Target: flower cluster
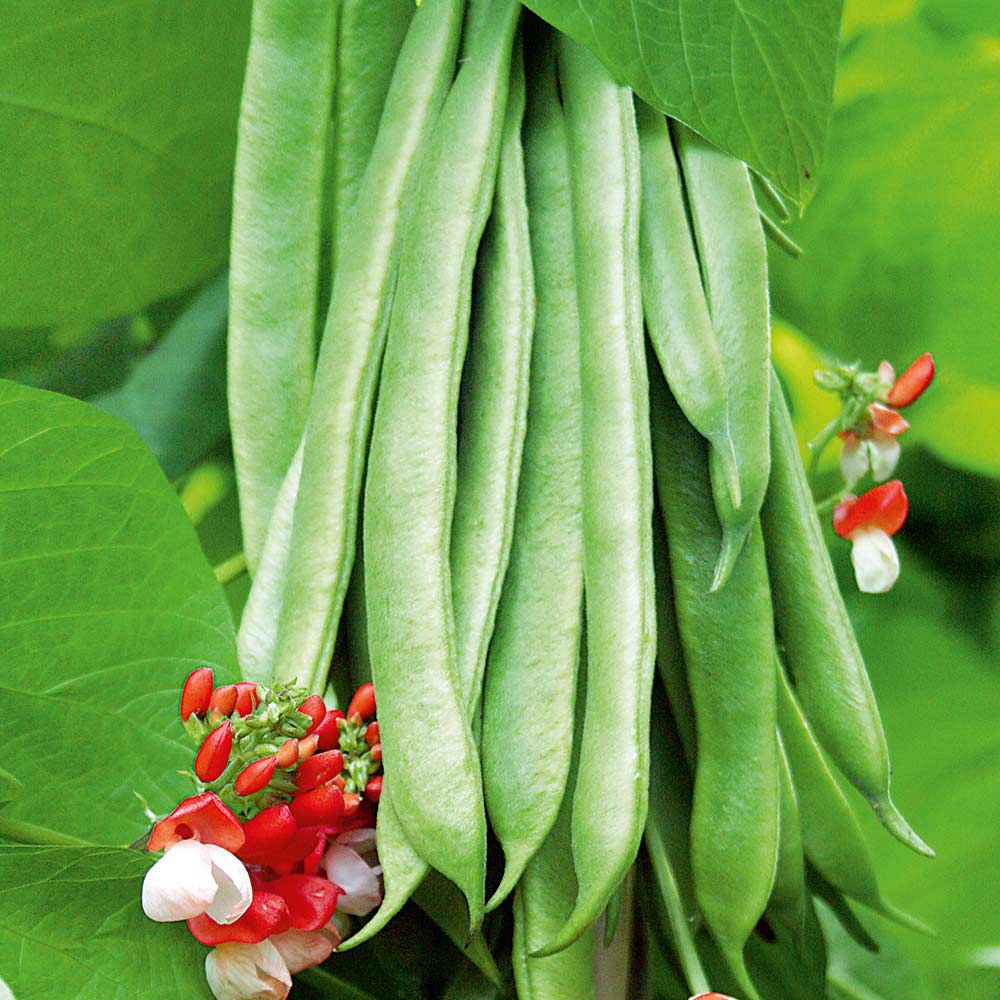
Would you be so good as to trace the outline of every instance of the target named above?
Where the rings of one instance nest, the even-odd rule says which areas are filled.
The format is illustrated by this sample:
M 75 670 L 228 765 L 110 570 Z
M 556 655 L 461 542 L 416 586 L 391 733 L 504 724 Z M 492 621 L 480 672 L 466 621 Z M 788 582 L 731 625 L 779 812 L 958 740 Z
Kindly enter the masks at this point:
M 835 499 L 833 523 L 836 534 L 852 542 L 852 561 L 859 590 L 868 593 L 884 593 L 892 587 L 899 575 L 899 561 L 891 536 L 905 523 L 909 505 L 901 480 L 887 481 L 896 468 L 901 451 L 898 439 L 911 425 L 898 411 L 913 404 L 931 384 L 935 370 L 931 354 L 920 355 L 898 378 L 890 362 L 883 360 L 875 373 L 861 371 L 859 366 L 839 366 L 817 373 L 816 380 L 820 387 L 836 393 L 841 398 L 842 412 L 812 443 L 814 471 L 823 448 L 834 435 L 842 441 L 840 465 L 844 486 Z M 879 485 L 858 496 L 852 491 L 868 474 Z
M 144 913 L 154 921 L 185 921 L 194 938 L 213 949 L 205 960 L 207 980 L 217 1000 L 283 1000 L 291 990 L 291 974 L 326 960 L 345 934 L 350 915 L 364 915 L 381 902 L 380 870 L 375 852 L 375 812 L 381 792 L 381 750 L 373 685 L 359 687 L 345 713 L 328 709 L 319 695 L 304 698 L 292 687 L 270 690 L 247 682 L 217 687 L 210 669 L 202 668 L 190 673 L 181 692 L 180 717 L 187 731 L 199 744 L 192 775 L 198 791 L 153 826 L 146 849 L 165 853 L 148 871 L 141 890 Z

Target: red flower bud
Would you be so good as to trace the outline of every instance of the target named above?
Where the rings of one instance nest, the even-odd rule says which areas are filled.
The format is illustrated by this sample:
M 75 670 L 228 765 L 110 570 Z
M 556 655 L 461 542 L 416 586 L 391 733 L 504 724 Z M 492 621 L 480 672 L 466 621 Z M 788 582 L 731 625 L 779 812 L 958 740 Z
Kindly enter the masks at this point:
M 314 931 L 324 927 L 333 916 L 338 898 L 344 891 L 324 877 L 296 874 L 284 876 L 266 883 L 266 890 L 281 896 L 288 908 L 292 928 L 297 930 Z
M 377 722 L 373 722 L 366 727 L 364 737 L 365 741 L 370 747 L 380 743 L 380 736 L 379 725 Z
M 277 766 L 284 768 L 292 767 L 299 760 L 299 740 L 291 738 L 283 743 L 279 749 L 276 758 Z
M 349 819 L 357 813 L 361 803 L 361 798 L 358 794 L 351 792 L 343 794 L 343 818 Z
M 891 407 L 903 408 L 912 404 L 929 386 L 935 374 L 935 366 L 931 353 L 925 353 L 919 357 L 898 377 L 887 395 L 887 401 Z
M 900 480 L 892 480 L 868 491 L 859 497 L 848 497 L 839 503 L 833 512 L 833 524 L 835 532 L 842 538 L 848 538 L 857 530 L 864 527 L 878 528 L 891 536 L 904 524 L 908 511 L 908 500 Z
M 180 704 L 180 717 L 182 722 L 186 722 L 191 715 L 195 715 L 200 718 L 207 714 L 213 689 L 214 681 L 212 669 L 206 668 L 198 668 L 190 673 L 186 679 L 182 689 Z
M 295 836 L 298 828 L 288 804 L 282 803 L 263 810 L 243 824 L 245 843 L 237 854 L 242 860 L 252 863 L 266 864 L 269 857 L 285 848 Z
M 308 758 L 316 751 L 318 744 L 318 740 L 317 735 L 313 734 L 298 741 L 298 760 L 302 761 Z
M 340 774 L 333 779 L 331 783 L 335 786 L 342 792 L 344 792 L 346 788 L 346 781 L 342 774 Z
M 371 759 L 377 762 L 382 762 L 382 747 L 381 743 L 377 743 L 372 748 L 370 753 Z
M 311 731 L 318 741 L 318 748 L 323 751 L 334 749 L 339 746 L 340 734 L 340 728 L 337 721 L 344 718 L 344 713 L 338 710 L 328 710 L 322 721 Z
M 214 781 L 221 776 L 229 760 L 233 741 L 232 724 L 227 720 L 207 735 L 196 756 L 194 764 L 195 773 L 200 780 L 207 783 Z
M 260 698 L 256 684 L 249 682 L 238 682 L 235 686 L 237 693 L 237 698 L 235 704 L 235 709 L 241 717 L 249 716 L 260 703 Z
M 350 702 L 347 712 L 348 719 L 359 722 L 369 718 L 376 713 L 376 704 L 374 686 L 370 682 L 360 686 L 355 693 Z
M 884 433 L 895 437 L 909 429 L 910 423 L 895 410 L 877 403 L 869 405 L 869 414 L 874 428 Z
M 691 998 L 691 1000 L 734 1000 L 730 997 L 716 992 L 704 993 Z
M 344 758 L 339 750 L 331 750 L 313 756 L 301 763 L 295 774 L 294 780 L 297 787 L 304 791 L 310 790 L 326 783 L 338 775 L 342 771 L 344 764 Z
M 322 722 L 326 714 L 327 710 L 322 698 L 318 695 L 314 694 L 309 696 L 303 703 L 298 706 L 298 711 L 308 716 L 311 721 L 308 729 L 306 735 L 311 734 L 314 729 Z
M 218 716 L 228 716 L 235 710 L 238 696 L 236 685 L 225 685 L 215 689 L 212 694 L 209 705 L 210 714 Z
M 239 796 L 248 796 L 260 791 L 267 786 L 273 776 L 276 767 L 277 759 L 275 755 L 254 761 L 245 767 L 237 776 L 234 782 L 234 789 Z
M 380 799 L 383 782 L 383 775 L 379 774 L 371 778 L 367 783 L 364 790 L 364 794 L 365 798 L 377 803 Z
M 217 845 L 231 852 L 239 851 L 245 840 L 243 829 L 234 813 L 211 791 L 184 800 L 166 817 L 154 826 L 147 843 L 147 851 L 158 851 L 174 845 L 182 840 L 194 838 L 204 843 Z
M 255 884 L 251 905 L 241 917 L 231 924 L 221 925 L 205 914 L 187 921 L 188 928 L 194 937 L 203 944 L 213 946 L 228 942 L 257 943 L 271 936 L 288 930 L 291 925 L 290 915 L 285 901 L 280 895 L 266 891 Z
M 293 798 L 290 808 L 297 823 L 301 826 L 328 826 L 337 824 L 344 816 L 344 796 L 338 788 L 332 785 L 325 785 L 318 788 L 298 794 Z

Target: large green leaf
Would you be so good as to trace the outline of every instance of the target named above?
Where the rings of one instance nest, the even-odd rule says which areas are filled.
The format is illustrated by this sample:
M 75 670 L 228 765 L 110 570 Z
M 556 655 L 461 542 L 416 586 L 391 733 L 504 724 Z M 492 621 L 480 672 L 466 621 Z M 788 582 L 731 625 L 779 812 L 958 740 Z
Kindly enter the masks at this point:
M 996 338 L 995 318 L 1000 312 L 1000 272 L 996 265 L 997 234 L 1000 230 L 1000 187 L 995 166 L 1000 162 L 1000 86 L 995 41 L 936 33 L 918 21 L 904 21 L 860 33 L 843 61 L 827 174 L 807 217 L 791 231 L 806 253 L 795 262 L 778 253 L 772 255 L 773 289 L 777 310 L 825 348 L 849 360 L 860 359 L 872 367 L 885 357 L 901 367 L 926 349 L 935 353 L 940 379 L 913 410 L 909 441 L 919 437 L 947 460 L 981 473 L 1000 473 L 1000 340 Z
M 193 939 L 183 924 L 158 924 L 145 918 L 140 905 L 141 881 L 151 861 L 137 852 L 120 849 L 35 847 L 0 845 L 0 976 L 18 1000 L 212 1000 L 204 975 L 203 961 L 206 950 Z
M 223 274 L 211 281 L 180 315 L 154 349 L 139 362 L 124 385 L 110 392 L 91 398 L 92 403 L 123 418 L 131 425 L 150 448 L 169 477 L 174 477 L 187 470 L 227 435 L 225 340 L 228 290 L 227 275 Z
M 225 257 L 228 239 L 231 175 L 250 6 L 248 0 L 142 0 L 112 4 L 100 0 L 8 0 L 0 14 L 0 273 L 0 326 L 26 326 L 121 315 L 191 285 L 218 267 Z
M 649 103 L 678 119 L 769 178 L 792 199 L 804 205 L 813 192 L 824 149 L 831 109 L 842 0 L 802 0 L 778 3 L 769 0 L 583 0 L 526 0 L 529 8 L 591 49 L 620 81 L 629 85 Z
M 24 793 L 0 814 L 0 832 L 12 837 L 11 822 L 48 829 L 101 844 L 128 844 L 149 826 L 134 792 L 145 797 L 156 812 L 166 812 L 193 787 L 175 771 L 192 765 L 192 750 L 176 717 L 179 687 L 193 666 L 212 665 L 219 680 L 236 678 L 233 626 L 223 595 L 200 551 L 193 528 L 152 456 L 125 423 L 82 402 L 0 381 L 0 637 L 3 647 L 0 681 L 4 718 L 0 764 L 24 784 Z

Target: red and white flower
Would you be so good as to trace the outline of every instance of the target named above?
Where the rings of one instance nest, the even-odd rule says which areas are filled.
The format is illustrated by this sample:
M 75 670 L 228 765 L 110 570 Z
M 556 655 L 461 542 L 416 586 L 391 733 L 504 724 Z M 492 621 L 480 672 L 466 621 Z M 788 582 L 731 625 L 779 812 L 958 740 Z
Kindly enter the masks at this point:
M 899 575 L 899 560 L 891 537 L 904 524 L 908 511 L 908 501 L 901 482 L 894 480 L 866 492 L 859 497 L 847 496 L 834 509 L 833 523 L 836 534 L 853 542 L 851 556 L 859 589 L 866 593 L 883 593 L 891 589 Z

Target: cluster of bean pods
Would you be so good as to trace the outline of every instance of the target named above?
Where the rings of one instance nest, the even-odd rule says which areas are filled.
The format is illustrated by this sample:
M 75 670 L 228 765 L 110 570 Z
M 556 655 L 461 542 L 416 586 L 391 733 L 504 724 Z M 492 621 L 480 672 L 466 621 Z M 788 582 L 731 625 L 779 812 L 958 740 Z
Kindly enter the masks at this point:
M 764 230 L 746 167 L 640 101 L 583 48 L 524 13 L 516 0 L 256 1 L 240 126 L 234 210 L 229 373 L 233 438 L 251 590 L 239 633 L 241 666 L 248 681 L 301 684 L 329 703 L 371 678 L 377 691 L 385 775 L 376 834 L 386 893 L 380 910 L 343 949 L 372 937 L 412 896 L 490 976 L 496 974 L 480 924 L 512 895 L 514 981 L 521 1000 L 595 996 L 595 926 L 612 938 L 619 913 L 638 905 L 692 993 L 721 989 L 771 999 L 760 942 L 783 937 L 806 959 L 823 951 L 813 899 L 819 896 L 860 935 L 847 899 L 907 921 L 882 898 L 860 828 L 830 763 L 860 791 L 889 830 L 918 851 L 928 852 L 890 801 L 886 742 L 857 644 L 840 597 L 780 386 L 771 371 Z M 487 866 L 502 851 L 502 875 Z

